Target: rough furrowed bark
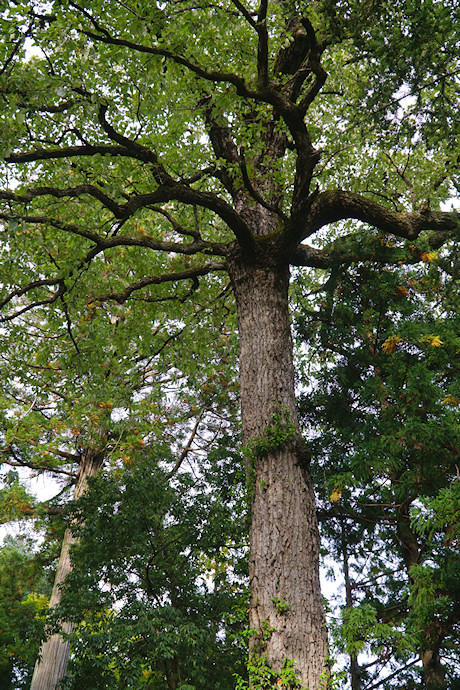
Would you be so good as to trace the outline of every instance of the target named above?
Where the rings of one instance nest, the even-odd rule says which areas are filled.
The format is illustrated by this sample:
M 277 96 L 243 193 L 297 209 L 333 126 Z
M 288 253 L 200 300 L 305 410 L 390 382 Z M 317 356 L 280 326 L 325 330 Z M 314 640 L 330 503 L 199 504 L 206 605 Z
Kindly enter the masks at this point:
M 42 644 L 35 667 L 30 690 L 55 690 L 66 673 L 70 649 L 70 642 L 67 636 L 71 633 L 73 625 L 64 621 L 61 626 L 62 633 L 53 634 Z M 49 606 L 50 610 L 58 605 L 61 597 L 61 586 L 71 569 L 70 549 L 75 540 L 71 532 L 68 528 L 65 532 Z M 88 478 L 95 475 L 103 462 L 102 454 L 88 451 L 81 455 L 80 466 L 74 496 L 76 500 L 83 494 L 87 487 Z
M 240 339 L 240 378 L 244 444 L 247 458 L 247 473 L 251 497 L 250 558 L 251 611 L 250 626 L 254 631 L 251 643 L 251 654 L 268 665 L 273 673 L 273 686 L 277 687 L 278 680 L 286 677 L 291 667 L 297 672 L 301 687 L 316 690 L 324 686 L 326 678 L 327 636 L 319 580 L 319 540 L 315 509 L 315 500 L 308 462 L 309 456 L 301 436 L 297 419 L 294 392 L 294 374 L 287 294 L 289 276 L 287 269 L 249 267 L 243 263 L 231 265 L 230 271 L 237 303 Z

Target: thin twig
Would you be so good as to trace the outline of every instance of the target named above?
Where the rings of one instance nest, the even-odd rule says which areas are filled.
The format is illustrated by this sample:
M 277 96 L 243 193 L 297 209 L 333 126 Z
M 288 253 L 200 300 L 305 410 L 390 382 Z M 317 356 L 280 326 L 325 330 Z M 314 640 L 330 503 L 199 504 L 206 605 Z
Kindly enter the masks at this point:
M 198 428 L 201 422 L 204 415 L 204 409 L 199 414 L 197 418 L 194 426 L 188 440 L 186 445 L 182 451 L 173 468 L 166 476 L 167 479 L 170 479 L 178 470 L 190 451 L 193 442 L 197 434 Z

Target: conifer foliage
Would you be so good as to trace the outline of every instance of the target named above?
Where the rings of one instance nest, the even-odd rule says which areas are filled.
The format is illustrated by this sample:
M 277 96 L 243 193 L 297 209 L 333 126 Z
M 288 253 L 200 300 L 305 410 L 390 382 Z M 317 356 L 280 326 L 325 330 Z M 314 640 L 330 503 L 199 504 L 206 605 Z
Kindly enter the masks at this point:
M 382 679 L 378 686 L 391 688 L 397 671 L 398 682 L 416 683 L 421 670 L 427 688 L 455 687 L 459 676 L 457 644 L 460 621 L 459 559 L 455 525 L 459 517 L 454 497 L 458 490 L 459 416 L 460 394 L 458 378 L 459 356 L 458 259 L 446 246 L 441 256 L 428 254 L 418 267 L 407 268 L 355 263 L 323 285 L 316 294 L 303 299 L 296 321 L 300 339 L 322 353 L 317 386 L 314 394 L 302 397 L 301 408 L 304 420 L 314 431 L 315 468 L 322 495 L 321 524 L 325 541 L 330 538 L 345 576 L 346 594 L 338 636 L 339 646 L 351 656 L 352 688 L 362 688 L 388 676 L 388 686 Z M 362 651 L 372 655 L 373 660 L 357 664 Z

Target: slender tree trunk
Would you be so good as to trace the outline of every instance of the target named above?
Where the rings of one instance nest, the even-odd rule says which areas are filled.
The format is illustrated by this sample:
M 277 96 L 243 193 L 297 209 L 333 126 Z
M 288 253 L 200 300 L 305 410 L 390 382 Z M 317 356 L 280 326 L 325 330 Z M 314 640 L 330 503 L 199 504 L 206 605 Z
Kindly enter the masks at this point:
M 420 656 L 423 666 L 423 676 L 427 690 L 445 690 L 447 687 L 445 676 L 445 670 L 441 662 L 439 654 L 439 646 L 442 639 L 438 634 L 427 635 L 425 639 L 425 649 L 421 652 Z M 402 503 L 398 511 L 397 518 L 397 533 L 410 584 L 412 588 L 413 582 L 411 574 L 411 568 L 420 562 L 420 552 L 417 537 L 412 528 L 410 520 L 409 507 L 409 500 Z
M 422 658 L 424 677 L 427 690 L 445 690 L 447 687 L 445 675 L 445 670 L 441 662 L 438 649 L 429 649 L 422 653 Z
M 166 681 L 168 685 L 168 690 L 175 690 L 181 682 L 180 677 L 179 661 L 177 655 L 171 659 L 165 659 L 163 663 L 165 671 Z
M 349 570 L 349 559 L 347 537 L 343 520 L 341 523 L 341 541 L 343 564 L 343 568 L 345 584 L 346 600 L 346 608 L 350 610 L 353 608 L 353 598 L 352 585 Z M 351 686 L 352 690 L 360 690 L 361 686 L 360 677 L 360 669 L 357 656 L 356 654 L 350 654 L 350 670 Z
M 252 637 L 251 654 L 265 656 L 271 668 L 279 677 L 286 661 L 293 661 L 303 687 L 312 690 L 321 688 L 326 677 L 327 637 L 319 580 L 319 539 L 315 508 L 315 500 L 309 467 L 309 456 L 300 434 L 294 395 L 294 374 L 287 294 L 289 277 L 287 269 L 256 267 L 235 261 L 229 265 L 237 304 L 240 344 L 240 378 L 244 444 L 250 450 L 247 454 L 248 476 L 252 494 L 249 568 L 251 592 L 250 628 L 260 632 Z
M 52 634 L 42 645 L 35 667 L 30 690 L 54 690 L 65 675 L 69 656 L 70 642 L 66 637 L 72 632 L 72 623 L 62 622 L 62 634 Z M 70 530 L 66 529 L 50 601 L 50 610 L 59 604 L 61 593 L 61 586 L 71 569 L 70 554 L 70 548 L 75 540 Z M 95 475 L 102 464 L 103 460 L 103 454 L 88 450 L 81 455 L 80 466 L 74 495 L 77 500 L 86 489 L 88 477 Z

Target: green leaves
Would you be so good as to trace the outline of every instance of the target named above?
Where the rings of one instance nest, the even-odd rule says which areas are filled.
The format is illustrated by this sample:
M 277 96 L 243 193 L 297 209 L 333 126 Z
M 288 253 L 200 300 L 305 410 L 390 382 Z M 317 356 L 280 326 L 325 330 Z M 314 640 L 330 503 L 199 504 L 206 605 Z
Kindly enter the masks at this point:
M 144 459 L 115 478 L 113 473 L 105 473 L 92 481 L 89 492 L 74 505 L 69 516 L 72 525 L 77 518 L 79 543 L 73 552 L 73 571 L 68 578 L 58 614 L 78 624 L 74 634 L 73 657 L 66 688 L 78 687 L 83 677 L 90 677 L 97 686 L 103 676 L 110 687 L 118 687 L 118 681 L 137 688 L 146 678 L 156 688 L 162 687 L 165 672 L 197 688 L 208 687 L 209 682 L 223 690 L 232 687 L 232 673 L 242 669 L 241 648 L 225 618 L 232 606 L 246 598 L 246 591 L 236 568 L 242 554 L 237 519 L 228 502 L 220 504 L 210 492 L 210 475 L 203 481 L 192 480 L 188 473 L 178 475 L 169 485 L 165 473 L 155 463 L 167 460 L 167 448 L 158 447 L 156 462 Z
M 296 322 L 299 334 L 308 334 L 315 389 L 300 401 L 304 419 L 314 435 L 311 441 L 317 481 L 322 494 L 323 538 L 333 544 L 347 574 L 347 598 L 337 635 L 338 646 L 358 662 L 362 653 L 375 655 L 377 661 L 405 664 L 428 649 L 439 649 L 449 677 L 457 677 L 450 645 L 458 630 L 458 589 L 454 582 L 458 566 L 456 518 L 456 458 L 459 448 L 457 378 L 459 334 L 458 307 L 450 300 L 457 270 L 452 271 L 453 256 L 444 251 L 445 264 L 436 256 L 427 257 L 422 251 L 420 265 L 409 268 L 356 264 L 335 274 L 303 305 L 299 305 Z M 318 360 L 327 361 L 327 367 L 318 368 Z
M 14 519 L 35 505 L 21 482 L 24 471 L 56 473 L 63 481 L 63 493 L 50 508 L 59 509 L 66 503 L 83 454 L 89 450 L 103 456 L 107 467 L 86 498 L 72 508 L 81 542 L 75 553 L 75 576 L 62 610 L 78 624 L 70 685 L 230 687 L 232 671 L 241 664 L 241 646 L 236 637 L 242 621 L 228 624 L 229 610 L 244 599 L 246 531 L 241 462 L 229 426 L 237 420 L 236 322 L 226 272 L 228 258 L 285 267 L 297 260 L 295 242 L 312 235 L 310 265 L 336 266 L 328 278 L 307 277 L 308 309 L 301 303 L 296 316 L 297 331 L 317 353 L 304 367 L 315 373 L 315 387 L 300 403 L 305 422 L 310 424 L 322 507 L 331 517 L 330 536 L 340 554 L 343 522 L 356 518 L 347 536 L 357 549 L 355 572 L 365 572 L 364 554 L 370 550 L 371 570 L 394 561 L 395 585 L 387 572 L 356 596 L 363 607 L 350 612 L 348 641 L 369 625 L 363 649 L 393 628 L 395 654 L 406 655 L 398 635 L 405 631 L 405 608 L 397 589 L 411 590 L 409 554 L 419 553 L 421 566 L 439 557 L 442 526 L 434 522 L 419 536 L 409 524 L 412 504 L 441 500 L 457 515 L 445 491 L 451 491 L 458 445 L 458 263 L 438 209 L 458 185 L 458 9 L 454 3 L 414 0 L 286 2 L 255 4 L 92 0 L 83 7 L 67 1 L 2 4 L 0 19 L 0 124 L 2 189 L 0 193 L 1 377 L 1 459 L 21 469 L 0 494 L 4 521 Z M 248 450 L 257 458 L 293 439 L 294 421 L 280 416 Z M 295 43 L 288 26 L 297 18 L 306 32 L 297 74 L 274 75 L 281 51 Z M 341 202 L 317 210 L 337 186 Z M 263 251 L 251 237 L 268 232 Z M 386 234 L 367 229 L 363 222 L 385 226 Z M 208 661 L 216 655 L 223 661 L 220 673 Z M 381 205 L 375 217 L 367 209 L 376 199 Z M 284 685 L 296 685 L 288 666 Z M 107 651 L 115 639 L 116 659 Z M 412 240 L 393 239 L 393 231 Z
M 460 484 L 457 479 L 447 487 L 442 488 L 436 496 L 431 498 L 425 498 L 423 502 L 423 508 L 414 507 L 412 514 L 413 524 L 417 531 L 423 536 L 428 535 L 432 537 L 438 532 L 444 532 L 445 536 L 446 545 L 452 544 L 455 545 L 460 532 Z
M 0 489 L 0 524 L 23 518 L 26 515 L 31 512 L 35 502 L 34 497 L 20 484 L 18 472 L 10 471 L 3 478 L 3 482 L 4 488 Z
M 44 576 L 43 571 L 32 550 L 30 540 L 20 537 L 16 539 L 7 539 L 0 549 L 0 680 L 5 690 L 10 690 L 29 687 L 32 673 L 44 625 L 43 613 L 48 604 L 49 584 Z

